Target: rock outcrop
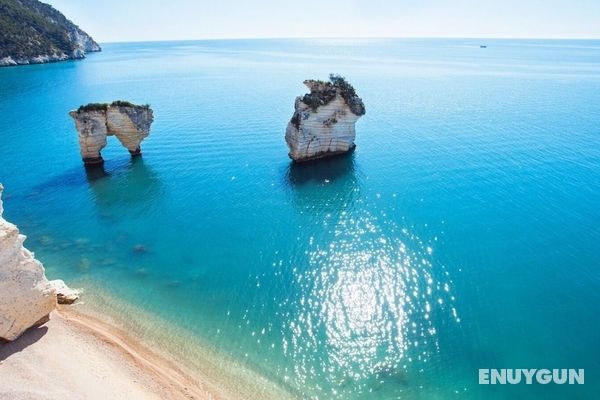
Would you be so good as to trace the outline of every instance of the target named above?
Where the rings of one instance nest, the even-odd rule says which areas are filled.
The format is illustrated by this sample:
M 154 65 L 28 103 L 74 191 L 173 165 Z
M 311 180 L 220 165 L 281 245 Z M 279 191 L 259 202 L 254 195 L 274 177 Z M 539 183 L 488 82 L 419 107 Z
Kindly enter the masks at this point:
M 303 82 L 309 89 L 311 93 L 295 98 L 295 111 L 287 127 L 285 138 L 290 151 L 289 156 L 295 161 L 306 161 L 343 153 L 350 151 L 355 147 L 355 123 L 365 112 L 365 108 L 361 98 L 357 96 L 353 87 L 342 77 L 331 74 L 329 82 L 309 80 Z
M 43 63 L 84 58 L 86 53 L 91 52 L 101 51 L 100 46 L 86 33 L 51 6 L 36 0 L 2 0 L 0 4 L 0 66 L 7 66 Z
M 6 221 L 3 217 L 3 206 L 2 197 L 3 187 L 0 183 L 0 338 L 9 341 L 14 340 L 30 327 L 42 324 L 48 321 L 50 312 L 56 308 L 56 304 L 73 304 L 79 297 L 79 291 L 71 289 L 61 280 L 47 281 L 43 265 L 36 259 L 32 253 L 23 246 L 26 237 L 20 233 L 16 226 Z
M 80 152 L 85 165 L 102 164 L 101 150 L 107 145 L 107 136 L 116 136 L 124 147 L 128 149 L 132 156 L 141 155 L 140 143 L 149 135 L 151 125 L 153 121 L 153 110 L 147 105 L 136 105 L 123 101 L 116 101 L 110 104 L 92 103 L 70 112 L 69 115 L 74 119 L 79 136 Z
M 80 290 L 72 289 L 67 286 L 63 280 L 57 279 L 59 280 L 54 280 L 50 281 L 50 282 L 56 293 L 56 299 L 59 304 L 72 304 L 79 299 L 80 295 Z
M 52 284 L 46 279 L 44 269 L 41 263 L 35 259 L 32 253 L 22 246 L 26 237 L 20 234 L 18 228 L 5 220 L 2 216 L 3 211 L 1 197 L 0 199 L 0 338 L 7 340 L 13 340 L 30 327 L 46 322 L 50 313 L 56 307 L 56 293 Z M 3 189 L 0 183 L 0 197 Z

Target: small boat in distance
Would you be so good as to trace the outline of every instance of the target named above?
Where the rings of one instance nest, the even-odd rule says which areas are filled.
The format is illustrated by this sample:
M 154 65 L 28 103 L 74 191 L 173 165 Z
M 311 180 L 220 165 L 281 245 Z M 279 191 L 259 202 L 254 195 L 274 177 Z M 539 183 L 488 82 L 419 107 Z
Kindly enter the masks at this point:
M 487 45 L 480 45 L 480 48 L 487 48 Z

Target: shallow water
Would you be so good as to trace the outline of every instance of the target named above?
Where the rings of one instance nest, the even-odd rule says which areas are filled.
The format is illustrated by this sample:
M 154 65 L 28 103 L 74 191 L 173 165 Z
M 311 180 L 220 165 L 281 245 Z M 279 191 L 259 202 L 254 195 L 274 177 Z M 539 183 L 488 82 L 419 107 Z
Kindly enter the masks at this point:
M 160 320 L 175 325 L 238 364 L 254 370 L 301 398 L 337 399 L 452 398 L 592 398 L 600 389 L 599 257 L 600 99 L 600 41 L 487 40 L 488 49 L 473 40 L 380 40 L 258 40 L 109 44 L 83 61 L 0 69 L 0 180 L 5 186 L 5 216 L 30 237 L 26 243 L 46 265 L 48 275 L 92 291 L 98 287 Z M 313 164 L 291 165 L 283 137 L 295 96 L 305 92 L 304 78 L 325 78 L 331 72 L 343 73 L 355 86 L 368 111 L 357 123 L 357 149 L 353 154 Z M 132 161 L 114 137 L 104 151 L 105 170 L 86 172 L 80 161 L 74 124 L 66 113 L 83 103 L 121 99 L 151 104 L 156 115 L 151 135 L 142 145 L 143 158 Z M 478 368 L 586 368 L 586 386 L 478 386 Z

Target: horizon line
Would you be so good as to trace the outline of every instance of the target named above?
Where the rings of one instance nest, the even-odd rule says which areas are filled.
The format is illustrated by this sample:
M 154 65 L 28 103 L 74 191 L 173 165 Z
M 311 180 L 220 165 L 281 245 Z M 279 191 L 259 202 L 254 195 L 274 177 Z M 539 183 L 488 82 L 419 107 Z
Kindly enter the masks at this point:
M 109 44 L 130 43 L 164 42 L 207 41 L 247 40 L 303 40 L 341 40 L 345 39 L 349 40 L 356 39 L 360 40 L 381 39 L 458 39 L 481 40 L 573 40 L 600 40 L 600 37 L 543 37 L 539 36 L 523 37 L 497 36 L 482 37 L 474 36 L 382 36 L 350 37 L 311 37 L 291 36 L 285 37 L 223 37 L 205 38 L 183 39 L 160 39 L 138 40 L 106 41 L 99 41 L 99 43 Z

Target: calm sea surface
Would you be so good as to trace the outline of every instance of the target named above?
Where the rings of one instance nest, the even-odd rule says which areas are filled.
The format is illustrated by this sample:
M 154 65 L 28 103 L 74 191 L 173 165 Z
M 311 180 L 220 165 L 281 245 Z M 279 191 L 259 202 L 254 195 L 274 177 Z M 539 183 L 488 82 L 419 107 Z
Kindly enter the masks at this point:
M 198 341 L 219 363 L 213 368 L 253 370 L 301 399 L 530 399 L 598 398 L 600 364 L 600 41 L 487 40 L 485 49 L 476 40 L 241 40 L 112 44 L 83 61 L 0 69 L 0 181 L 5 185 L 5 217 L 17 224 L 29 238 L 26 243 L 45 264 L 48 276 L 85 289 L 84 303 L 104 304 L 109 313 L 126 315 L 134 329 L 150 338 L 165 325 L 180 333 L 161 339 L 168 343 Z M 366 103 L 367 113 L 357 124 L 357 150 L 350 156 L 307 165 L 291 165 L 283 137 L 297 95 L 305 93 L 304 78 L 326 78 L 331 71 L 346 76 Z M 104 171 L 86 172 L 80 160 L 74 123 L 66 113 L 84 103 L 118 99 L 151 104 L 156 115 L 151 135 L 142 145 L 143 158 L 133 161 L 115 138 L 109 138 Z M 586 385 L 479 386 L 478 368 L 586 368 Z

